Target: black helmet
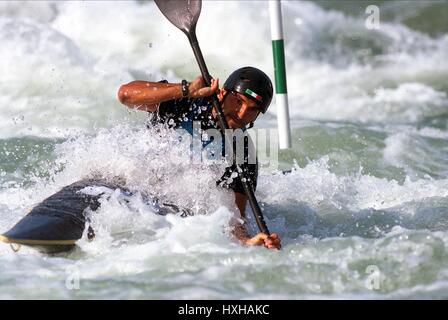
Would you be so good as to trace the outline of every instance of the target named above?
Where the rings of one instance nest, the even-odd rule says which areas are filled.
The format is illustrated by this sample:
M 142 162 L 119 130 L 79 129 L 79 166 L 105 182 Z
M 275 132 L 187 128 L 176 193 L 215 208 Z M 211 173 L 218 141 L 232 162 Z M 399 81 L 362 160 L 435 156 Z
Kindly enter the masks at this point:
M 243 94 L 248 97 L 257 102 L 261 109 L 262 113 L 266 112 L 272 99 L 273 93 L 273 89 L 272 82 L 266 74 L 257 68 L 249 67 L 244 67 L 233 72 L 228 78 L 224 84 L 224 90 L 233 91 Z

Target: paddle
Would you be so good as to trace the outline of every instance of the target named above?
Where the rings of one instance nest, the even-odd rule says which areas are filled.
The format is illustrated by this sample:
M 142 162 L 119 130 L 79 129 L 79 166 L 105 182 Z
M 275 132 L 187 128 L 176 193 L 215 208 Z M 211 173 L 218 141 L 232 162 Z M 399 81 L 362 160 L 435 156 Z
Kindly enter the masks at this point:
M 189 41 L 194 53 L 205 83 L 207 86 L 211 86 L 211 77 L 209 73 L 196 36 L 196 26 L 201 10 L 202 0 L 155 0 L 156 4 L 165 17 L 174 25 L 185 33 Z M 270 234 L 265 222 L 260 208 L 251 185 L 249 183 L 245 172 L 240 170 L 240 178 L 245 192 L 250 204 L 260 231 L 268 235 Z M 221 130 L 225 137 L 225 129 L 228 129 L 229 127 L 225 118 L 218 98 L 215 93 L 211 98 L 212 103 L 217 113 Z

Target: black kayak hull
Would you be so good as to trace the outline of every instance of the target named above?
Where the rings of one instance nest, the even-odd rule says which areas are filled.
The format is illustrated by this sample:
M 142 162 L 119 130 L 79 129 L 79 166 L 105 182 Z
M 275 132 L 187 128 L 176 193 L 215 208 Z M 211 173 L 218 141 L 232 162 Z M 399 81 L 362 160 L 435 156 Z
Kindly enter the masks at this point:
M 85 179 L 65 187 L 40 203 L 36 206 L 12 228 L 0 236 L 0 241 L 7 243 L 34 247 L 40 251 L 47 253 L 51 253 L 72 250 L 75 246 L 76 241 L 82 238 L 88 219 L 86 216 L 86 208 L 95 211 L 99 206 L 99 200 L 101 194 L 93 196 L 78 192 L 89 186 L 98 186 L 107 187 L 113 189 L 119 188 L 119 186 L 96 179 Z
M 81 239 L 88 224 L 89 220 L 86 212 L 93 212 L 100 207 L 99 200 L 105 193 L 90 195 L 79 191 L 88 187 L 105 187 L 111 190 L 119 189 L 122 194 L 126 196 L 133 196 L 132 192 L 125 188 L 119 183 L 113 183 L 100 179 L 84 179 L 63 188 L 37 205 L 10 230 L 0 235 L 0 241 L 16 246 L 22 245 L 33 247 L 44 253 L 57 253 L 71 250 L 76 247 L 76 242 Z M 178 214 L 182 217 L 190 216 L 194 214 L 190 209 L 183 208 L 171 203 L 159 202 L 155 197 L 144 199 L 156 214 L 162 215 L 173 214 Z M 94 236 L 94 231 L 89 227 L 87 237 L 90 241 Z

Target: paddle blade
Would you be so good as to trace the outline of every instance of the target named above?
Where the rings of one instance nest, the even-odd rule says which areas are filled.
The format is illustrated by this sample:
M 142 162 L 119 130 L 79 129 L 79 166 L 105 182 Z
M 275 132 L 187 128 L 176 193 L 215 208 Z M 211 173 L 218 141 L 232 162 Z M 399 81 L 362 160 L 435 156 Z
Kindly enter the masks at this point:
M 188 34 L 195 30 L 196 24 L 198 20 L 201 10 L 202 0 L 154 0 L 159 9 L 170 22 L 185 33 Z

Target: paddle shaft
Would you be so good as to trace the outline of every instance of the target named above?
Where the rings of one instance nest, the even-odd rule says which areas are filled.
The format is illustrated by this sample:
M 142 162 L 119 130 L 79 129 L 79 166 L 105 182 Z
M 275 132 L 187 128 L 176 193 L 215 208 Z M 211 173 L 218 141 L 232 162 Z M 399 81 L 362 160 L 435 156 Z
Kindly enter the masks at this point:
M 239 176 L 245 192 L 247 196 L 255 218 L 257 224 L 260 231 L 270 236 L 270 233 L 264 220 L 260 207 L 256 198 L 252 187 L 249 183 L 249 179 L 247 178 L 246 173 L 240 169 Z M 209 73 L 204 59 L 194 30 L 190 30 L 190 32 L 186 33 L 191 46 L 198 64 L 205 83 L 207 86 L 211 86 L 211 81 L 212 79 Z M 218 119 L 223 136 L 225 137 L 225 130 L 229 128 L 228 124 L 224 115 L 218 98 L 215 93 L 211 98 L 212 104 L 216 111 L 218 115 Z

